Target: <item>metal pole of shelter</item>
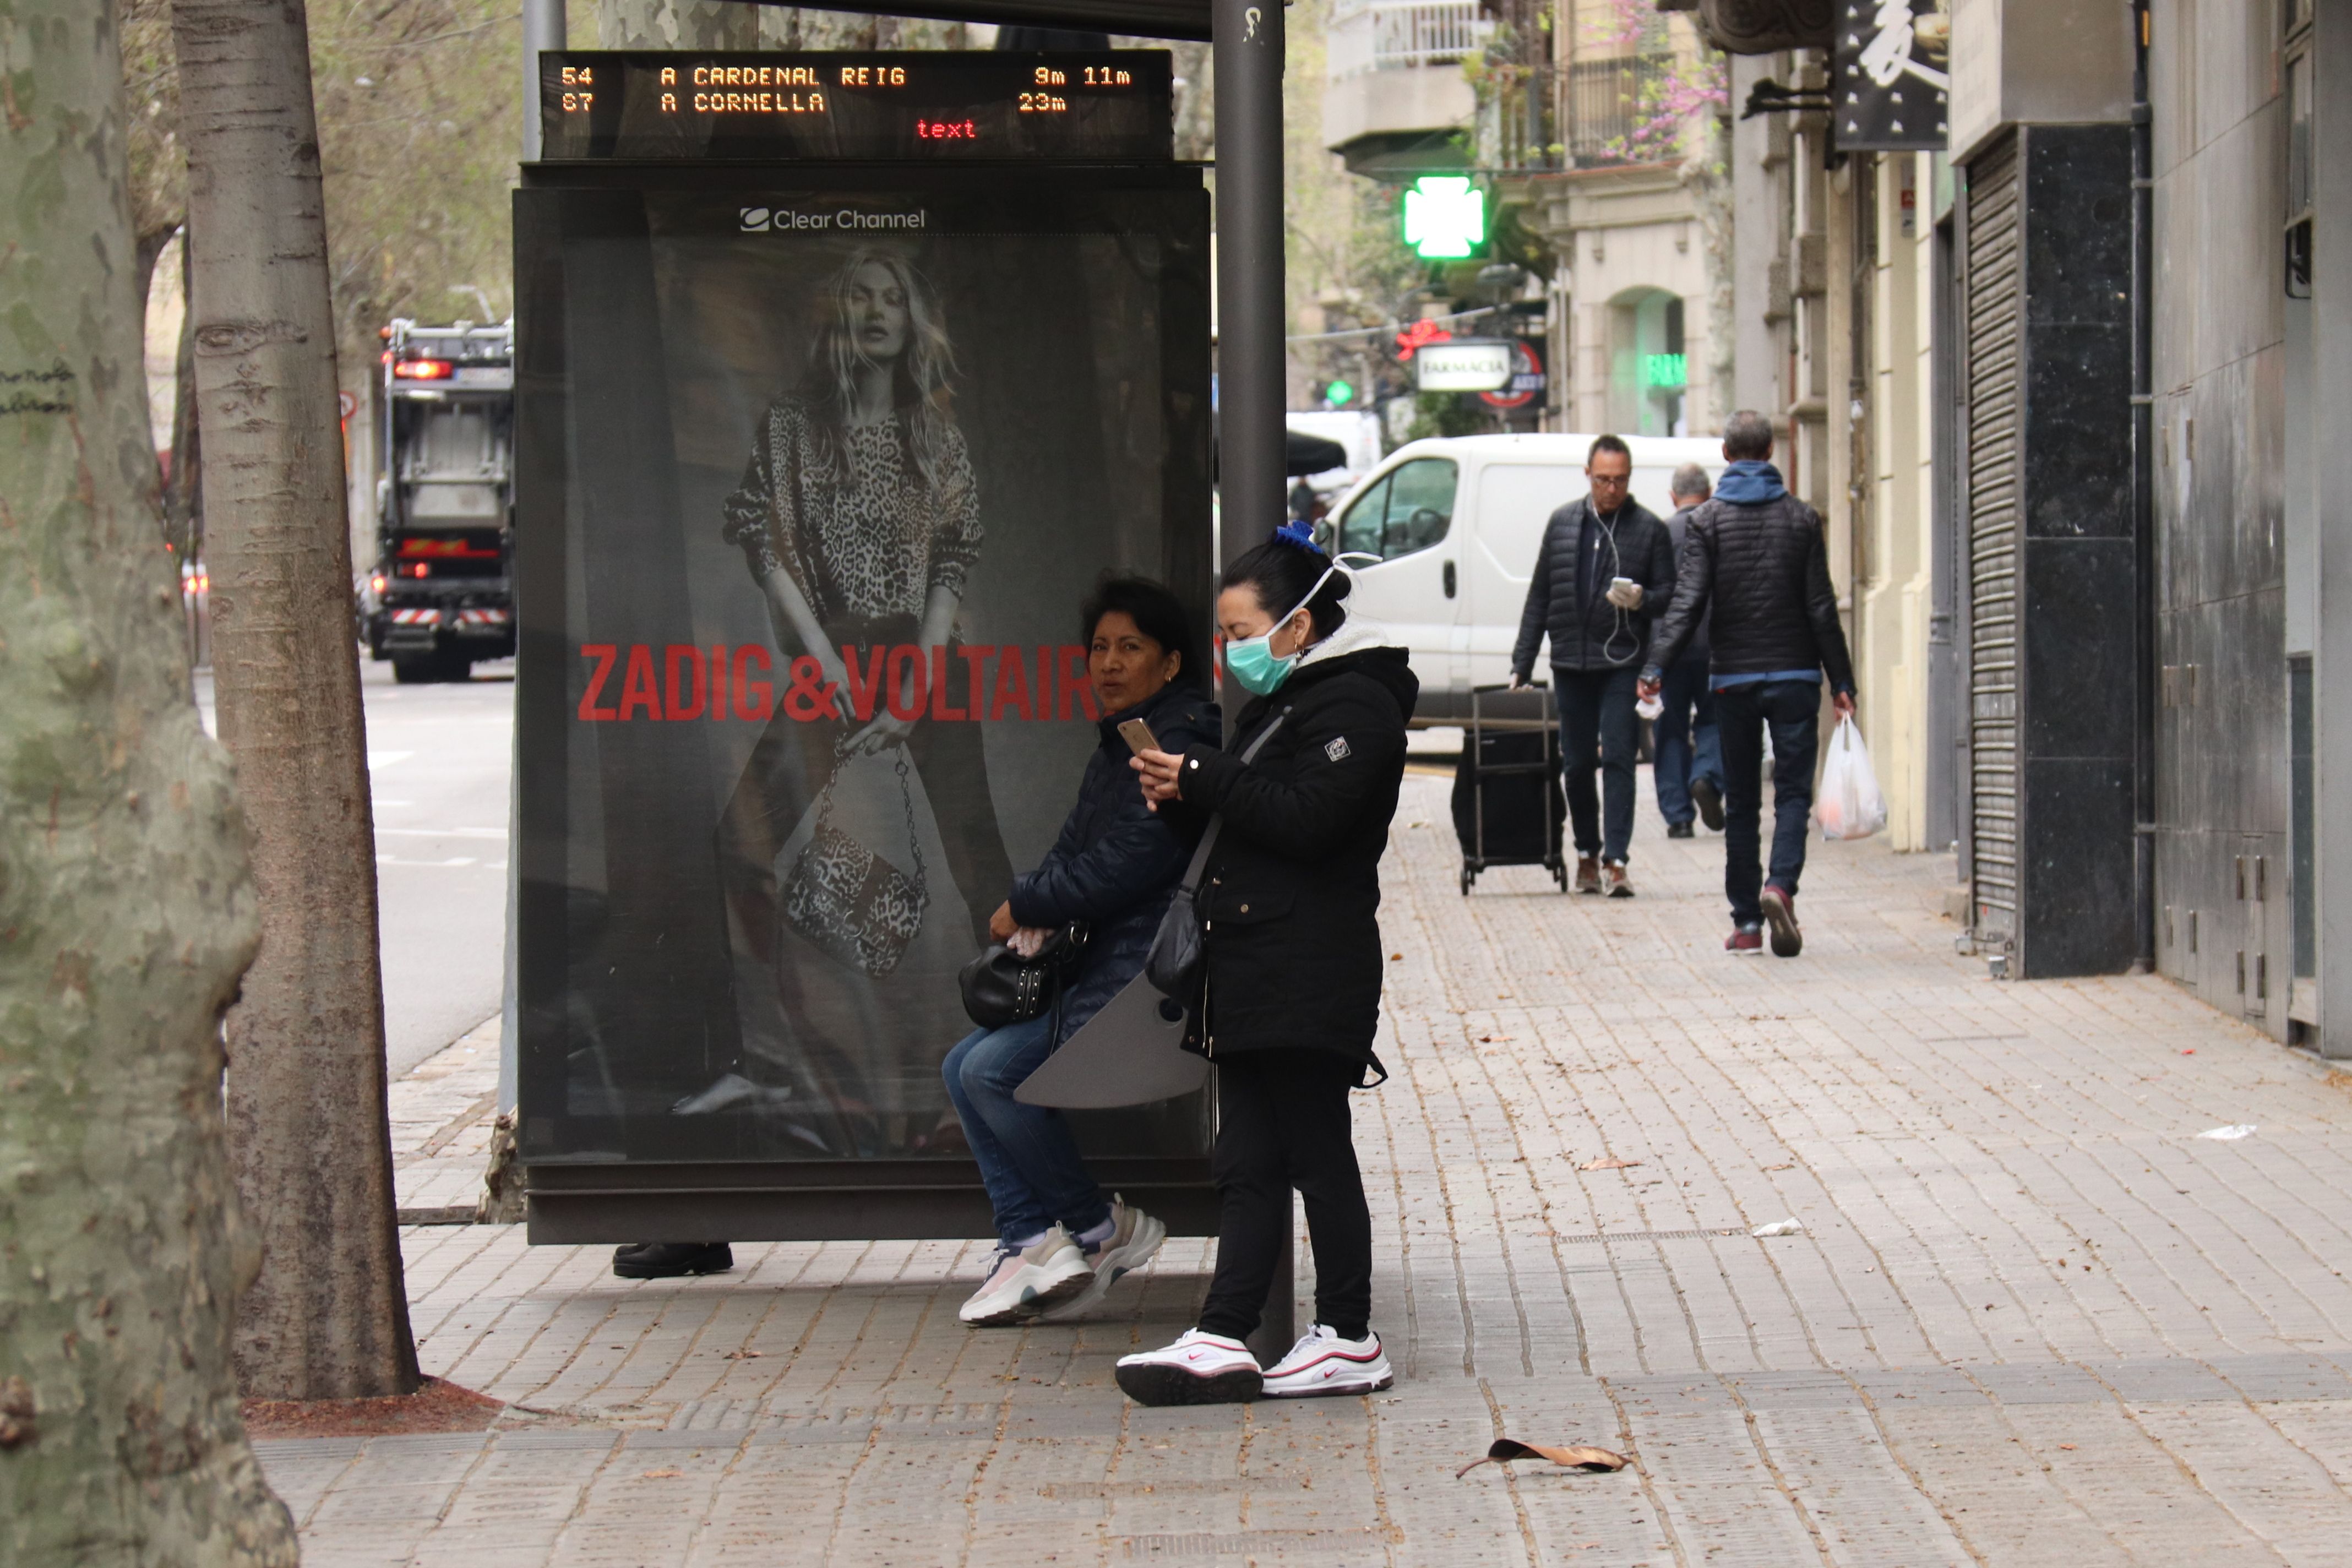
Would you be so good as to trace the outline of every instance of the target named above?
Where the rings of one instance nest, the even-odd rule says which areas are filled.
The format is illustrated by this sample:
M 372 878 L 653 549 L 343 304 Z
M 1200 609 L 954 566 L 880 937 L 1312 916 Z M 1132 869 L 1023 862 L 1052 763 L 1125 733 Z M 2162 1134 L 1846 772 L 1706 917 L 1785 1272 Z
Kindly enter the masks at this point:
M 521 161 L 528 163 L 540 159 L 541 142 L 539 57 L 541 51 L 564 49 L 568 47 L 565 0 L 523 0 L 521 16 L 522 36 L 522 112 Z
M 1283 147 L 1284 13 L 1282 0 L 1212 0 L 1218 308 L 1219 469 L 1223 555 L 1227 563 L 1271 536 L 1283 520 L 1285 503 L 1285 410 Z
M 515 725 L 509 761 L 509 816 L 501 1005 L 500 1068 L 497 1100 L 498 1110 L 513 1111 L 519 1100 L 519 927 L 520 844 L 520 724 Z M 523 0 L 520 162 L 538 162 L 542 148 L 538 56 L 544 50 L 562 50 L 567 47 L 567 18 L 564 0 Z
M 1285 239 L 1283 200 L 1284 0 L 1212 0 L 1218 308 L 1218 458 L 1223 551 L 1227 563 L 1270 537 L 1282 521 L 1286 505 Z M 1286 1192 L 1281 1248 L 1258 1331 L 1248 1342 L 1262 1364 L 1271 1366 L 1296 1340 L 1294 1213 Z

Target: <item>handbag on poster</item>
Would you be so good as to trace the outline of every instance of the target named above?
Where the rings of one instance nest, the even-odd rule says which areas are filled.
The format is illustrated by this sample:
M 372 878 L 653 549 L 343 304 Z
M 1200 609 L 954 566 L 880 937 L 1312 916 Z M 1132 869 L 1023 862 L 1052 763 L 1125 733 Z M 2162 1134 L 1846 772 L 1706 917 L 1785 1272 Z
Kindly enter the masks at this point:
M 1164 995 L 1181 1000 L 1191 995 L 1205 959 L 1205 933 L 1197 907 L 1198 888 L 1223 824 L 1221 813 L 1211 819 L 1162 919 L 1147 959 L 1144 973 L 1150 984 Z M 1270 722 L 1238 759 L 1248 764 L 1287 717 L 1287 708 Z
M 779 903 L 793 930 L 830 956 L 876 976 L 889 974 L 919 932 L 928 902 L 928 876 L 917 831 L 905 750 L 900 747 L 895 769 L 905 805 L 908 846 L 915 870 L 911 878 L 832 821 L 835 787 L 856 758 L 839 762 L 815 805 L 815 827 L 784 879 Z
M 989 1030 L 1035 1018 L 1058 1003 L 1067 973 L 1083 952 L 1087 934 L 1083 924 L 1074 922 L 1053 932 L 1034 956 L 1025 957 L 1006 943 L 995 943 L 983 950 L 960 971 L 959 981 L 964 1010 L 974 1024 Z

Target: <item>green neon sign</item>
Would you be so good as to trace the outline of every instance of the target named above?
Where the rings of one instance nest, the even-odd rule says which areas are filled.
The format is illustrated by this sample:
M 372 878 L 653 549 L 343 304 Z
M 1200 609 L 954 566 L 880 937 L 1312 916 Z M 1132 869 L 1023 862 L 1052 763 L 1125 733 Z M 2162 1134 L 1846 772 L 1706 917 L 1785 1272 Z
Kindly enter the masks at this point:
M 1672 388 L 1685 386 L 1687 382 L 1686 357 L 1684 353 L 1646 354 L 1643 358 L 1643 380 L 1646 386 L 1653 388 Z
M 1466 258 L 1487 239 L 1486 197 L 1466 176 L 1422 175 L 1402 197 L 1403 238 L 1424 259 Z

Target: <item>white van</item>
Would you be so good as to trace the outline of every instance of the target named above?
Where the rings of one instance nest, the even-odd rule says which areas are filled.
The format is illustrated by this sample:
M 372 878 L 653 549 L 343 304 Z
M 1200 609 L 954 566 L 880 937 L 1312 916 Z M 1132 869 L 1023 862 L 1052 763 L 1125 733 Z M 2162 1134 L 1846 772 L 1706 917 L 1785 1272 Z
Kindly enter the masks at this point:
M 1551 512 L 1587 493 L 1583 469 L 1592 435 L 1520 434 L 1417 440 L 1400 447 L 1348 494 L 1332 511 L 1329 537 L 1338 549 L 1381 557 L 1379 564 L 1358 567 L 1348 608 L 1382 624 L 1408 648 L 1422 689 L 1413 721 L 1418 725 L 1455 723 L 1467 716 L 1470 688 L 1505 682 L 1537 554 Z M 1663 520 L 1670 515 L 1669 478 L 1683 462 L 1697 462 L 1715 479 L 1724 467 L 1718 440 L 1630 437 L 1633 496 Z

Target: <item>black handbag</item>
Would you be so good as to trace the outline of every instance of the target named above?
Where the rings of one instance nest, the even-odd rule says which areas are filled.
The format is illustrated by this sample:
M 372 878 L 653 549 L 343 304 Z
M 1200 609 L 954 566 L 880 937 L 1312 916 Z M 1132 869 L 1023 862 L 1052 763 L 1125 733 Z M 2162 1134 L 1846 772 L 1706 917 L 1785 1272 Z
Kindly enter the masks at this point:
M 962 968 L 958 978 L 966 1015 L 980 1027 L 992 1029 L 1036 1018 L 1058 1002 L 1064 978 L 1084 950 L 1087 933 L 1082 924 L 1075 922 L 1054 932 L 1034 958 L 1024 958 L 1004 943 L 991 944 Z
M 1205 932 L 1197 907 L 1197 892 L 1223 823 L 1221 813 L 1212 818 L 1160 924 L 1143 971 L 1150 984 L 1164 995 L 1188 1005 L 1205 960 Z M 1288 708 L 1276 717 L 1240 756 L 1240 762 L 1246 766 L 1288 716 Z

